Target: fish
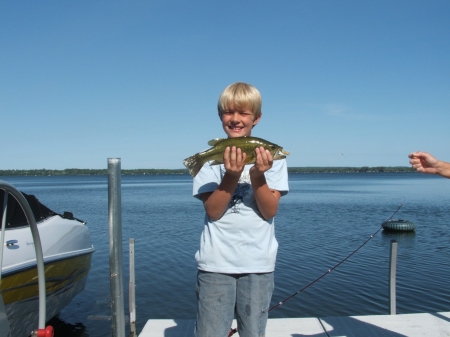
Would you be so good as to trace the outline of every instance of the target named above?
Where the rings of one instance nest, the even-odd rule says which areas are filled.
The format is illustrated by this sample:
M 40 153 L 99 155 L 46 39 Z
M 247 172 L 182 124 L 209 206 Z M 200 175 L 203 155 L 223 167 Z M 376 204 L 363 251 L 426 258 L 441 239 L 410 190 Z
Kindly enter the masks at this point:
M 183 160 L 183 164 L 187 167 L 192 177 L 195 177 L 205 163 L 210 162 L 210 165 L 214 165 L 223 164 L 223 156 L 226 148 L 234 146 L 241 149 L 242 151 L 246 153 L 246 157 L 245 164 L 256 163 L 256 156 L 255 149 L 262 146 L 267 150 L 269 150 L 274 160 L 278 160 L 286 158 L 290 153 L 286 151 L 280 146 L 270 142 L 261 138 L 246 136 L 247 137 L 225 138 L 217 138 L 209 141 L 208 143 L 212 148 L 195 154 Z

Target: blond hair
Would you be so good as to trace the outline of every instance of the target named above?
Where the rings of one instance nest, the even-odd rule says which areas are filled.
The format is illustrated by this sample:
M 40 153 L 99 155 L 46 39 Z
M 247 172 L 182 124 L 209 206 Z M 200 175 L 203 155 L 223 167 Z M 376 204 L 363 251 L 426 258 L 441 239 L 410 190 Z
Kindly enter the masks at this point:
M 261 110 L 262 104 L 262 100 L 260 92 L 256 88 L 249 84 L 241 82 L 236 82 L 226 87 L 222 93 L 219 98 L 218 105 L 218 112 L 220 117 L 227 110 L 232 108 L 237 109 L 246 109 L 251 110 L 255 119 L 260 117 L 262 113 Z

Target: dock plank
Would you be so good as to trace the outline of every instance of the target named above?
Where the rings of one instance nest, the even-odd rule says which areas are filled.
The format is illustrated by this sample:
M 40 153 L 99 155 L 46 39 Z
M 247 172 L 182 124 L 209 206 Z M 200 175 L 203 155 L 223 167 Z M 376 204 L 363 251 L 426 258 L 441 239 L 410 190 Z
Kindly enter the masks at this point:
M 328 337 L 317 318 L 285 318 L 283 319 L 269 319 L 267 324 L 266 333 L 267 336 L 279 336 L 298 337 L 303 336 Z M 139 337 L 192 337 L 196 320 L 180 319 L 167 319 L 165 320 L 148 320 Z M 296 331 L 301 331 L 303 335 L 292 335 Z M 233 329 L 237 326 L 236 321 L 233 321 Z M 233 337 L 239 337 L 239 333 L 235 333 Z
M 347 337 L 376 337 L 380 336 L 393 337 L 415 337 L 422 336 L 439 337 L 450 336 L 450 313 L 446 312 L 442 313 L 422 313 L 395 315 L 354 316 L 346 317 L 327 317 L 321 319 L 330 337 L 346 336 Z
M 302 318 L 287 318 L 269 319 L 267 325 L 266 336 L 271 337 L 360 337 L 427 337 L 450 337 L 450 312 L 440 312 L 438 313 L 424 313 L 393 315 L 356 316 L 340 317 Z M 196 320 L 182 319 L 172 319 L 156 320 L 150 319 L 138 337 L 192 337 Z M 238 332 L 233 337 L 239 337 Z M 236 327 L 235 320 L 232 327 Z
M 139 335 L 139 337 L 192 337 L 194 332 L 195 320 L 183 319 L 160 319 L 154 320 L 150 319 L 152 320 L 148 320 L 142 331 Z

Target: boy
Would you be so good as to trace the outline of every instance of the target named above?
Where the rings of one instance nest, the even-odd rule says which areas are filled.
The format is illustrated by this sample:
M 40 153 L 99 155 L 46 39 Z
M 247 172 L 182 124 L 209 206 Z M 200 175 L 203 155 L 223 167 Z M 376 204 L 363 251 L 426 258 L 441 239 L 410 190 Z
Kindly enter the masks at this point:
M 275 238 L 274 227 L 274 217 L 277 211 L 280 197 L 288 192 L 288 180 L 286 160 L 273 161 L 272 155 L 262 147 L 256 149 L 256 164 L 245 165 L 246 154 L 235 146 L 224 151 L 224 164 L 220 165 L 205 164 L 194 179 L 193 188 L 194 197 L 202 199 L 206 213 L 199 251 L 195 255 L 198 265 L 197 292 L 198 307 L 195 337 L 226 337 L 230 332 L 231 326 L 235 313 L 240 337 L 264 337 L 269 307 L 274 285 L 273 274 L 278 244 Z M 218 111 L 223 129 L 229 138 L 251 136 L 252 129 L 261 119 L 261 97 L 259 91 L 249 84 L 238 82 L 227 87 L 221 94 L 218 104 Z

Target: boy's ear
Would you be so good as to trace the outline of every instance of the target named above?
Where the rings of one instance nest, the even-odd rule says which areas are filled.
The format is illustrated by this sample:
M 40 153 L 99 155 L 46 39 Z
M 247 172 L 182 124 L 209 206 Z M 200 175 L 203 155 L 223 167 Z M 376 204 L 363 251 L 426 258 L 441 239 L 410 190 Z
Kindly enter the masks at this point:
M 258 123 L 261 118 L 262 115 L 260 115 L 260 116 L 254 119 L 253 122 L 253 127 Z

